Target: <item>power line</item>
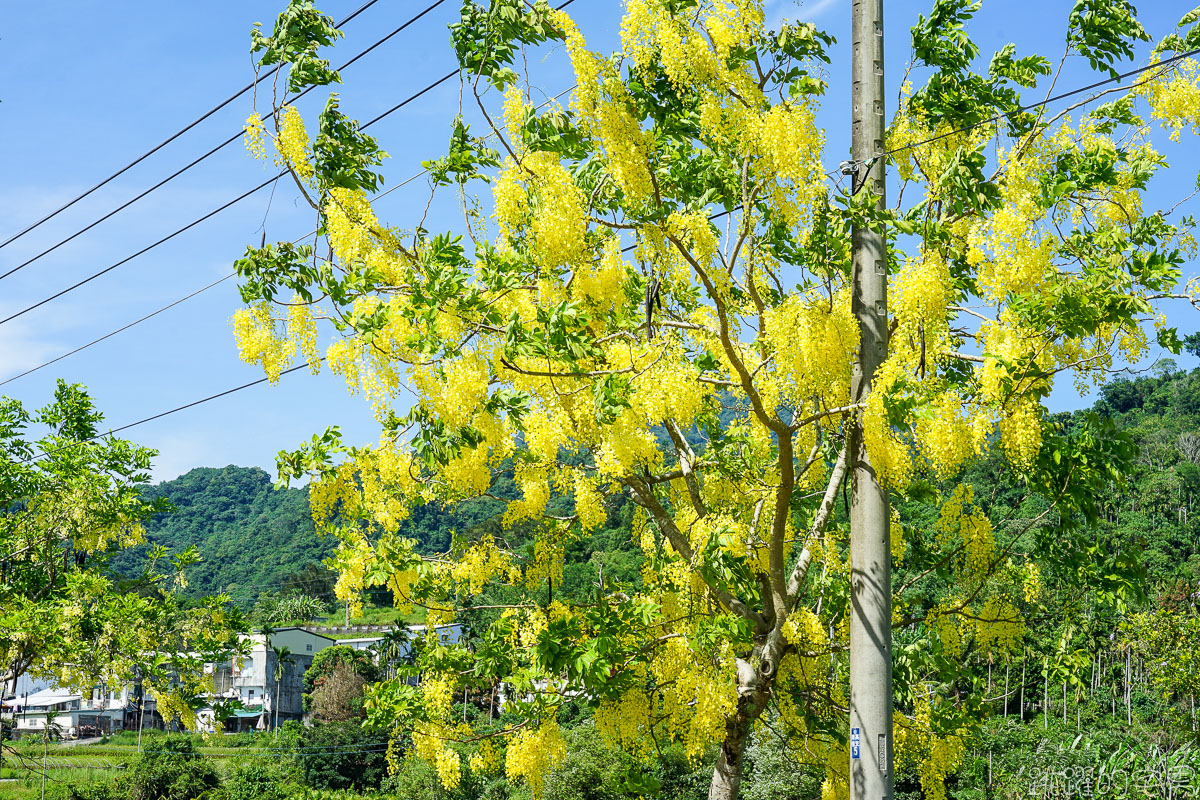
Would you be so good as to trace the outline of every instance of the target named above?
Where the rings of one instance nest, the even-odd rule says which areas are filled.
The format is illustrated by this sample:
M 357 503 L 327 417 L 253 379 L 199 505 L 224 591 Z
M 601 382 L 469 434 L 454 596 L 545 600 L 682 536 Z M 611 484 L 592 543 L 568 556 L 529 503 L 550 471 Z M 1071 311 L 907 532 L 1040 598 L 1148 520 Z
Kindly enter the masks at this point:
M 40 226 L 107 184 L 161 149 L 243 95 L 268 78 L 281 68 L 281 64 L 275 66 L 243 88 L 206 112 L 172 135 L 84 192 L 30 225 L 0 243 L 0 248 L 4 247 Z M 379 1 L 369 0 L 334 26 L 340 28 Z
M 218 152 L 233 142 L 242 137 L 243 131 L 238 131 L 219 144 L 144 191 L 48 248 L 1 274 L 0 281 L 49 254 L 122 211 Z M 446 0 L 438 0 L 355 56 L 337 69 L 342 71 L 401 32 L 434 9 Z M 283 105 L 291 105 L 314 89 L 316 86 L 309 86 Z M 255 85 L 251 84 L 243 92 Z
M 192 222 L 121 260 L 36 303 L 21 310 L 0 321 L 0 326 L 11 321 L 82 286 L 172 239 L 213 216 L 261 190 L 272 183 L 285 173 L 280 173 Z
M 184 302 L 233 277 L 237 273 L 229 273 L 223 277 L 138 319 L 53 359 L 0 382 L 0 387 L 42 369 L 103 341 Z
M 76 289 L 181 234 L 189 229 L 242 200 L 261 190 L 286 174 L 288 170 L 283 170 L 257 186 L 199 218 L 128 257 L 96 273 L 57 293 L 19 311 L 0 321 L 1 325 L 13 320 Z M 455 70 L 426 87 L 360 127 L 363 130 L 435 88 L 459 73 Z
M 45 450 L 26 459 L 22 463 L 29 463 L 57 452 L 68 449 L 73 446 L 97 440 L 126 430 L 228 395 L 270 381 L 271 377 L 264 377 L 188 403 L 183 405 L 93 436 L 82 439 L 74 440 L 69 443 L 50 450 Z M 306 363 L 281 371 L 276 378 L 307 368 L 310 364 Z M 326 357 L 321 357 L 318 362 L 324 362 Z
M 100 343 L 117 334 L 121 333 L 214 287 L 235 276 L 236 272 L 231 272 L 219 279 L 140 318 L 57 357 L 0 382 L 0 387 L 17 380 Z M 374 197 L 376 201 L 401 188 L 428 173 L 428 168 L 422 170 Z M 553 102 L 574 88 L 572 86 L 536 107 L 541 108 Z M 314 231 L 292 242 L 296 244 L 316 232 Z M 485 139 L 490 138 L 495 134 L 488 134 Z
M 245 384 L 220 392 L 175 408 L 111 430 L 104 434 L 99 435 L 90 439 L 80 441 L 88 441 L 112 435 L 128 429 L 193 407 L 263 383 L 272 380 L 268 377 L 264 377 Z M 308 362 L 279 372 L 279 377 L 310 367 Z M 321 357 L 317 363 L 323 363 L 325 358 Z

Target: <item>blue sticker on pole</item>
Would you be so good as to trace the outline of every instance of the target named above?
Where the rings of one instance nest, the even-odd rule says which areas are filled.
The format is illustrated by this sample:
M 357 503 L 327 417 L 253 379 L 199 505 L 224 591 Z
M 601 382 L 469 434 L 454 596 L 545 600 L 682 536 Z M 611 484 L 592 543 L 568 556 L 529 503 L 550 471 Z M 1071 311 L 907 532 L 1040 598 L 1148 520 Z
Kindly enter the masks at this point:
M 852 759 L 860 759 L 860 746 L 861 742 L 860 729 L 854 727 L 851 731 L 850 742 Z

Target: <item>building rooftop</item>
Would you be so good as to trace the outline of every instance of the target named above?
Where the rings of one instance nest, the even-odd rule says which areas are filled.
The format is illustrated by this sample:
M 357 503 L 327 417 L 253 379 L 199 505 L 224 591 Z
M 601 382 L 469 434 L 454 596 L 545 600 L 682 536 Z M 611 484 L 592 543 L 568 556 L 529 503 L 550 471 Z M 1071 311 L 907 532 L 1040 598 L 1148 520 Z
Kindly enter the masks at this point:
M 50 688 L 31 694 L 26 698 L 20 698 L 22 704 L 28 707 L 43 706 L 48 706 L 82 699 L 81 694 L 55 688 Z

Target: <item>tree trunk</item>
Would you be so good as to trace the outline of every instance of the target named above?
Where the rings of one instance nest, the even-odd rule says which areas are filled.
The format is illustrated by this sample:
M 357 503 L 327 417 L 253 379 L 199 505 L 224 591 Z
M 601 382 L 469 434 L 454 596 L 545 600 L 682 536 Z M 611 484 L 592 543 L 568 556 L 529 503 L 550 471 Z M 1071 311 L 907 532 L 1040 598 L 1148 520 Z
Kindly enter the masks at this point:
M 1011 663 L 1007 663 L 1006 668 L 1005 686 L 1004 695 L 1004 718 L 1007 719 L 1009 706 L 1009 695 L 1010 679 Z
M 737 721 L 739 714 L 727 723 L 726 737 L 722 744 L 714 770 L 709 792 L 709 800 L 738 800 L 744 768 L 744 755 L 750 728 L 749 724 L 742 724 Z
M 1131 683 L 1130 679 L 1131 659 L 1130 653 L 1127 651 L 1126 659 L 1125 680 L 1125 697 L 1127 716 L 1127 725 L 1132 725 L 1131 704 Z
M 1024 702 L 1026 679 L 1027 657 L 1027 653 L 1023 653 L 1022 674 L 1021 681 L 1019 711 L 1019 715 L 1022 723 L 1024 722 L 1025 706 Z
M 744 760 L 745 750 L 755 721 L 765 708 L 769 693 L 769 681 L 762 681 L 756 690 L 744 691 L 739 698 L 737 712 L 726 721 L 726 734 L 719 752 L 708 794 L 709 800 L 738 800 L 745 765 Z

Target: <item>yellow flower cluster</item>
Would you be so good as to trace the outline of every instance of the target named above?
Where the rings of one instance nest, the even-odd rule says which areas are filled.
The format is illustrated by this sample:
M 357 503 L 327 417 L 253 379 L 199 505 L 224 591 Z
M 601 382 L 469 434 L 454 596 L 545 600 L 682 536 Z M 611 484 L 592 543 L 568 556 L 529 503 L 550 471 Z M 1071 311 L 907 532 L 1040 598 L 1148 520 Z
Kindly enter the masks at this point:
M 889 423 L 885 402 L 885 398 L 899 376 L 899 369 L 895 361 L 889 359 L 877 371 L 874 385 L 862 413 L 863 439 L 873 468 L 884 485 L 895 488 L 901 488 L 907 485 L 911 475 L 913 466 L 908 446 L 892 429 Z
M 468 351 L 436 371 L 433 367 L 414 367 L 409 370 L 410 383 L 419 395 L 421 405 L 437 418 L 453 429 L 458 429 L 471 422 L 479 412 L 479 407 L 486 401 L 491 378 L 489 366 L 477 351 Z
M 290 305 L 287 327 L 288 339 L 296 343 L 300 351 L 307 361 L 312 374 L 317 374 L 320 369 L 321 359 L 317 343 L 317 330 L 311 307 L 298 295 L 294 295 Z
M 460 754 L 449 746 L 446 740 L 454 730 L 443 725 L 434 723 L 412 729 L 413 750 L 418 757 L 433 766 L 442 785 L 447 789 L 452 791 L 460 786 L 462 775 L 462 760 Z M 447 686 L 441 681 L 435 678 L 434 690 L 446 689 L 445 708 L 449 708 L 451 686 Z M 442 698 L 438 697 L 435 702 L 440 712 L 442 705 Z M 422 690 L 431 679 L 427 678 L 422 683 Z
M 434 764 L 441 783 L 447 789 L 453 791 L 459 787 L 461 780 L 461 756 L 448 746 L 442 746 L 438 750 Z
M 586 254 L 585 235 L 587 231 L 586 199 L 555 154 L 542 151 L 526 153 L 519 165 L 508 159 L 494 187 L 495 215 L 503 237 L 509 239 L 526 229 L 531 237 L 533 252 L 540 265 L 549 268 L 578 265 Z
M 991 522 L 978 508 L 974 507 L 972 486 L 959 484 L 950 498 L 942 507 L 936 524 L 939 546 L 948 549 L 961 542 L 963 555 L 961 571 L 964 576 L 980 579 L 989 573 L 995 552 L 995 538 Z
M 721 289 L 728 286 L 728 276 L 714 268 L 713 261 L 717 253 L 718 243 L 716 233 L 711 222 L 705 214 L 700 212 L 677 212 L 672 213 L 666 222 L 666 229 L 694 259 L 699 269 L 709 275 Z M 682 281 L 686 281 L 692 267 L 680 256 L 675 261 L 678 267 L 677 278 Z
M 534 799 L 540 798 L 544 787 L 544 775 L 555 766 L 566 758 L 566 746 L 557 723 L 553 721 L 544 721 L 536 728 L 528 728 L 518 731 L 509 742 L 506 749 L 506 775 L 512 780 L 524 778 Z
M 818 401 L 825 407 L 838 407 L 848 404 L 852 365 L 859 346 L 858 324 L 852 313 L 849 290 L 841 290 L 832 297 L 815 294 L 797 294 L 787 298 L 781 305 L 767 311 L 762 339 L 773 354 L 779 399 L 801 407 L 812 409 Z
M 815 111 L 809 103 L 787 103 L 774 106 L 750 123 L 748 135 L 749 149 L 762 158 L 755 166 L 756 176 L 769 191 L 773 203 L 791 228 L 803 233 L 811 219 L 814 204 L 825 197 L 825 177 L 820 159 L 825 147 L 824 131 L 816 125 Z
M 987 600 L 975 621 L 975 638 L 977 646 L 982 650 L 991 651 L 993 647 L 1001 653 L 1011 653 L 1020 647 L 1026 628 L 1023 616 L 1013 603 L 1005 597 L 993 596 Z
M 494 214 L 502 240 L 510 241 L 524 227 L 525 218 L 528 213 L 528 193 L 520 169 L 511 158 L 506 158 L 493 186 Z
M 548 580 L 559 586 L 562 581 L 565 558 L 565 547 L 563 542 L 550 531 L 544 529 L 535 537 L 533 559 L 526 568 L 525 577 L 526 586 L 532 590 Z
M 524 97 L 518 84 L 514 82 L 504 91 L 503 117 L 507 134 L 514 151 L 521 152 L 521 131 L 523 126 L 525 109 Z
M 376 448 L 363 448 L 351 463 L 357 474 L 361 487 L 360 502 L 367 515 L 387 532 L 393 533 L 398 529 L 399 523 L 409 516 L 409 501 L 418 499 L 420 492 L 414 473 L 414 463 L 411 454 L 401 449 L 384 435 Z M 353 484 L 348 476 L 344 479 L 348 484 L 346 491 L 353 491 Z
M 617 478 L 626 476 L 639 467 L 654 469 L 661 463 L 662 455 L 654 435 L 637 416 L 628 410 L 603 429 L 603 437 L 595 452 L 595 459 L 598 475 L 603 478 Z
M 451 574 L 454 580 L 470 594 L 478 594 L 490 581 L 499 576 L 508 576 L 512 568 L 511 559 L 497 548 L 494 539 L 486 535 L 482 540 L 466 550 L 451 568 Z
M 723 63 L 736 48 L 752 45 L 765 31 L 764 5 L 758 0 L 731 0 L 727 2 L 717 0 L 713 5 L 712 13 L 705 18 L 704 25 L 712 42 L 718 61 Z
M 622 258 L 620 239 L 614 236 L 606 239 L 601 257 L 598 261 L 586 260 L 575 271 L 572 282 L 572 293 L 576 296 L 583 296 L 596 306 L 606 311 L 613 310 L 623 305 L 623 285 L 628 269 Z
M 293 106 L 289 106 L 284 110 L 276 145 L 279 155 L 278 166 L 289 166 L 301 180 L 310 180 L 314 174 L 313 166 L 310 161 L 311 151 L 308 135 L 300 112 Z
M 1193 132 L 1200 133 L 1200 67 L 1194 59 L 1189 58 L 1177 63 L 1174 69 L 1167 70 L 1162 77 L 1148 82 L 1134 89 L 1134 93 L 1144 96 L 1150 104 L 1152 118 L 1159 120 L 1164 128 L 1171 131 L 1170 138 L 1174 141 L 1179 141 L 1182 128 L 1190 126 Z
M 341 541 L 326 563 L 339 574 L 334 590 L 336 598 L 340 601 L 348 603 L 352 612 L 357 615 L 362 613 L 362 602 L 360 593 L 365 585 L 365 576 L 375 559 L 375 552 L 360 529 L 343 528 L 339 530 Z
M 506 527 L 540 516 L 550 498 L 551 491 L 546 468 L 527 464 L 518 464 L 515 471 L 515 482 L 522 492 L 522 498 L 508 503 L 503 520 Z
M 266 160 L 266 151 L 264 141 L 265 130 L 263 120 L 259 114 L 254 113 L 245 121 L 243 139 L 247 149 L 256 159 Z
M 949 348 L 949 307 L 953 304 L 954 290 L 948 265 L 940 254 L 926 251 L 916 258 L 909 259 L 899 274 L 888 283 L 888 309 L 895 317 L 896 329 L 889 341 L 890 350 L 911 372 L 923 365 L 930 373 L 938 356 Z
M 584 532 L 589 532 L 601 526 L 607 520 L 607 513 L 604 507 L 604 497 L 598 489 L 594 480 L 590 479 L 584 470 L 574 470 L 573 475 L 573 482 L 575 511 L 579 518 L 580 524 Z
M 968 262 L 977 269 L 976 279 L 984 299 L 996 305 L 1004 302 L 1009 292 L 1025 293 L 1054 279 L 1059 274 L 1052 261 L 1056 251 L 1055 238 L 1038 227 L 1046 214 L 1043 198 L 1042 181 L 1063 149 L 1070 147 L 1074 131 L 1063 125 L 1053 136 L 1035 138 L 1000 154 L 998 159 L 1004 178 L 1001 184 L 1001 204 L 991 218 L 971 225 L 966 236 Z
M 679 733 L 686 755 L 695 763 L 702 758 L 710 745 L 724 738 L 726 718 L 735 711 L 737 702 L 736 673 L 732 659 L 714 653 L 712 658 L 697 658 L 686 640 L 681 637 L 667 641 L 656 653 L 652 665 L 653 677 L 660 687 L 661 713 L 670 720 L 669 727 Z
M 939 734 L 934 728 L 934 718 L 931 700 L 932 691 L 922 691 L 922 687 L 916 686 L 914 690 L 914 714 L 911 720 L 901 715 L 897 715 L 895 727 L 896 770 L 907 768 L 910 764 L 916 766 L 924 796 L 930 800 L 946 800 L 945 778 L 960 767 L 965 753 L 965 745 L 961 736 L 955 733 Z
M 503 765 L 503 753 L 491 738 L 485 738 L 478 746 L 475 752 L 469 757 L 468 761 L 471 771 L 477 774 L 496 774 Z
M 323 528 L 338 512 L 339 503 L 348 506 L 357 502 L 357 493 L 353 484 L 354 466 L 352 462 L 345 462 L 332 474 L 314 479 L 310 485 L 310 509 L 313 520 L 317 528 Z
M 585 255 L 586 213 L 586 199 L 555 154 L 538 152 L 526 155 L 523 166 L 536 174 L 531 186 L 534 192 L 531 231 L 540 263 L 546 267 L 577 264 Z
M 1042 442 L 1041 409 L 1035 398 L 1023 397 L 1015 400 L 1011 403 L 1006 414 L 999 420 L 998 427 L 1002 446 L 1010 461 L 1016 468 L 1025 469 L 1032 467 L 1040 451 Z
M 1003 300 L 1009 291 L 1026 292 L 1041 286 L 1057 274 L 1053 261 L 1056 249 L 1055 239 L 1034 229 L 1031 217 L 1041 215 L 1040 207 L 1027 212 L 1016 203 L 1002 207 L 996 211 L 991 221 L 987 240 L 992 256 L 980 263 L 977 280 L 989 300 L 996 302 Z
M 378 222 L 368 199 L 363 191 L 336 187 L 331 190 L 323 208 L 325 216 L 326 234 L 335 256 L 342 264 L 351 265 L 365 258 L 375 248 L 371 233 L 378 228 Z
M 651 695 L 642 689 L 634 689 L 626 692 L 615 700 L 602 700 L 596 708 L 594 717 L 596 729 L 607 741 L 640 760 L 647 760 L 654 755 L 653 740 L 650 735 L 654 704 Z
M 687 20 L 675 18 L 661 1 L 654 0 L 632 0 L 627 5 L 627 12 L 622 22 L 622 39 L 625 52 L 630 55 L 636 68 L 644 70 L 654 56 L 658 56 L 668 79 L 679 90 L 688 90 L 698 83 L 703 83 L 716 73 L 717 67 L 713 54 L 699 31 L 693 29 Z
M 905 534 L 898 508 L 892 504 L 890 511 L 889 533 L 890 537 L 890 553 L 892 558 L 897 566 L 903 566 L 906 550 Z
M 928 414 L 918 420 L 915 427 L 918 446 L 940 476 L 950 476 L 971 456 L 982 452 L 985 442 L 977 433 L 979 429 L 970 419 L 962 415 L 963 402 L 957 393 L 948 390 L 941 393 L 927 409 Z
M 273 383 L 277 382 L 282 371 L 290 367 L 295 350 L 295 343 L 277 335 L 275 321 L 272 316 L 271 305 L 264 301 L 247 308 L 238 309 L 233 316 L 234 335 L 240 358 L 247 363 L 261 365 L 268 379 Z
M 653 196 L 653 182 L 648 168 L 653 141 L 651 133 L 643 129 L 629 112 L 630 98 L 627 89 L 612 65 L 605 59 L 587 50 L 585 41 L 577 26 L 565 12 L 555 11 L 553 18 L 556 25 L 565 33 L 567 49 L 576 78 L 576 88 L 572 102 L 581 130 L 596 139 L 607 159 L 605 169 L 633 207 L 641 205 Z

